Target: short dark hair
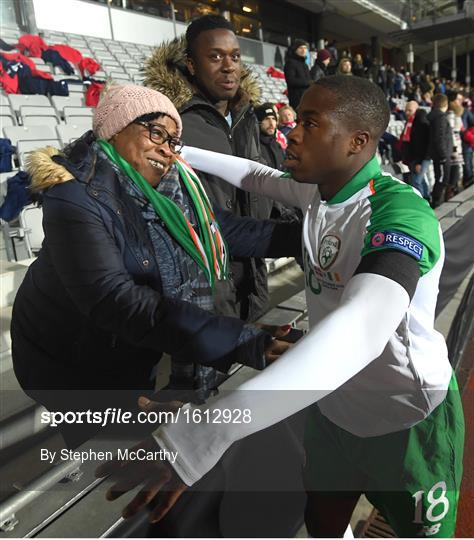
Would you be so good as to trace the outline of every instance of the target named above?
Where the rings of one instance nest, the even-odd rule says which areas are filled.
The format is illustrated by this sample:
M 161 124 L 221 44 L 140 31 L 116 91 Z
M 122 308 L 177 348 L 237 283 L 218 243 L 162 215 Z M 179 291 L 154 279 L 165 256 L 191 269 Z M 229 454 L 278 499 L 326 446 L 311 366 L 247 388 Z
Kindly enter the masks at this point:
M 365 78 L 355 76 L 334 75 L 320 78 L 314 85 L 324 87 L 335 95 L 336 101 L 335 115 L 351 129 L 363 129 L 369 131 L 374 140 L 378 141 L 386 129 L 390 118 L 390 109 L 386 97 L 379 87 Z
M 446 93 L 449 102 L 453 102 L 456 101 L 458 95 L 464 96 L 463 95 L 463 93 L 459 90 L 451 90 Z
M 440 109 L 448 105 L 448 97 L 444 94 L 438 93 L 433 96 L 432 103 L 432 108 L 435 109 Z
M 231 23 L 221 15 L 205 15 L 192 21 L 186 31 L 186 53 L 188 56 L 192 56 L 193 49 L 197 38 L 203 32 L 218 29 L 225 29 L 234 32 L 234 29 Z

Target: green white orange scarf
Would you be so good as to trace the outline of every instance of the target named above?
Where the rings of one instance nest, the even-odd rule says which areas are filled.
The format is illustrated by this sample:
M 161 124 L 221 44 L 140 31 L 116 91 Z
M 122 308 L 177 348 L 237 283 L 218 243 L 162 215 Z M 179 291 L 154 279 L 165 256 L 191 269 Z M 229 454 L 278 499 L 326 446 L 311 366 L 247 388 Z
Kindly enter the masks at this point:
M 151 204 L 158 216 L 162 219 L 171 235 L 196 262 L 203 270 L 212 288 L 216 280 L 226 279 L 228 270 L 228 250 L 214 215 L 210 202 L 198 177 L 188 163 L 178 156 L 174 164 L 177 168 L 182 182 L 193 203 L 198 225 L 196 230 L 176 204 L 153 188 L 115 149 L 111 144 L 101 138 L 97 142 L 105 153 L 132 181 L 136 185 Z

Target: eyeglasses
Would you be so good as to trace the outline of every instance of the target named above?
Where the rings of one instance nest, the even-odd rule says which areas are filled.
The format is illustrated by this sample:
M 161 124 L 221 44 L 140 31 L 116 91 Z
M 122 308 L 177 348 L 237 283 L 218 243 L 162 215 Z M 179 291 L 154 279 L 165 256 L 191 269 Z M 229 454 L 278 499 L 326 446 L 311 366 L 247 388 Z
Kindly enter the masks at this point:
M 136 121 L 135 123 L 147 128 L 149 135 L 150 140 L 154 143 L 159 145 L 164 144 L 167 142 L 171 152 L 174 154 L 179 154 L 184 146 L 184 142 L 176 137 L 172 137 L 163 127 L 148 122 L 140 121 Z

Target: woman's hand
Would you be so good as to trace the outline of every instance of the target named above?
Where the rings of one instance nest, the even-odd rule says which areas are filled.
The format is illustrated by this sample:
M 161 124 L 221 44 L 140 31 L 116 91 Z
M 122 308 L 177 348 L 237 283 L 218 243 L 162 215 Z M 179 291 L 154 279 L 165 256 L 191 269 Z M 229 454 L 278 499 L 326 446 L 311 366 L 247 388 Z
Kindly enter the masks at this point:
M 293 344 L 282 340 L 274 339 L 265 350 L 265 358 L 268 365 L 272 363 L 278 359 L 282 355 L 293 346 Z
M 95 474 L 100 478 L 111 475 L 114 483 L 106 493 L 107 500 L 111 501 L 115 500 L 124 494 L 142 484 L 141 489 L 131 502 L 122 510 L 122 517 L 126 519 L 131 518 L 153 501 L 153 507 L 150 512 L 149 521 L 155 523 L 161 520 L 175 504 L 187 487 L 167 461 L 147 459 L 143 460 L 120 460 L 116 459 L 107 462 L 97 468 Z M 140 442 L 130 449 L 130 455 L 136 455 L 135 452 L 159 452 L 159 445 L 150 437 Z
M 124 519 L 130 518 L 143 509 L 153 500 L 153 506 L 149 518 L 150 523 L 155 523 L 161 520 L 173 506 L 187 487 L 181 480 L 169 463 L 163 460 L 121 460 L 115 459 L 98 467 L 95 473 L 97 477 L 113 476 L 114 483 L 106 494 L 106 498 L 112 501 L 141 484 L 144 485 L 132 501 L 123 509 L 122 514 Z M 180 401 L 158 402 L 141 396 L 138 401 L 140 408 L 145 411 L 168 412 L 175 412 L 185 404 Z M 134 456 L 136 451 L 145 452 L 159 452 L 160 448 L 153 438 L 149 437 L 130 449 L 129 455 Z

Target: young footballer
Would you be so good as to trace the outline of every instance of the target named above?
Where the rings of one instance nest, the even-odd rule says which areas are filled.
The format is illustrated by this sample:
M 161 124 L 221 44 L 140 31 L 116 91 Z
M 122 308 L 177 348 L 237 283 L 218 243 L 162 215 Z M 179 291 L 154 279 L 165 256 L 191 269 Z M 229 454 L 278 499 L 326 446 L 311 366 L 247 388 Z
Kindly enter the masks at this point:
M 250 161 L 190 148 L 184 155 L 195 169 L 222 176 L 237 187 L 267 195 L 287 205 L 300 207 L 305 215 L 303 234 L 307 301 L 311 331 L 271 366 L 209 406 L 215 409 L 249 411 L 249 422 L 221 424 L 188 422 L 182 415 L 176 423 L 161 426 L 144 445 L 155 445 L 178 454 L 174 464 L 109 463 L 100 469 L 100 476 L 120 469 L 120 480 L 109 492 L 110 499 L 145 481 L 143 489 L 125 510 L 124 515 L 131 516 L 160 492 L 150 519 L 159 521 L 183 491 L 209 471 L 232 443 L 310 406 L 305 438 L 306 460 L 304 478 L 307 491 L 306 524 L 311 537 L 342 537 L 360 495 L 364 493 L 400 536 L 450 537 L 454 534 L 462 465 L 464 426 L 460 397 L 443 338 L 433 327 L 439 279 L 444 260 L 443 238 L 437 219 L 426 201 L 411 187 L 382 172 L 375 156 L 377 144 L 389 121 L 389 108 L 381 89 L 364 78 L 333 76 L 321 79 L 307 90 L 299 106 L 297 127 L 288 134 L 289 144 L 285 164 L 288 175 Z

